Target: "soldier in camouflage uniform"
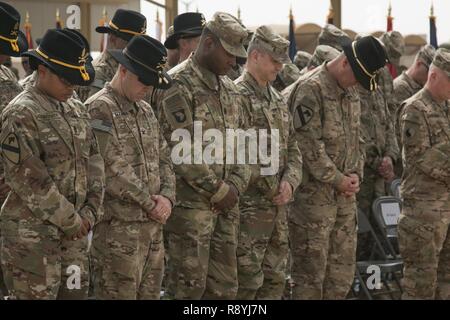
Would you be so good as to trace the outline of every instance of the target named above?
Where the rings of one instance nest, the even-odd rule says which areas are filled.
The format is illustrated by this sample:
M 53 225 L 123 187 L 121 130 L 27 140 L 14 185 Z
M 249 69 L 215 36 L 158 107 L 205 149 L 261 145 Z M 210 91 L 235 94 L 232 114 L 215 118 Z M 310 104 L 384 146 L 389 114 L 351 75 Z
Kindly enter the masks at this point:
M 279 146 L 280 162 L 278 172 L 273 175 L 261 175 L 260 165 L 253 165 L 251 181 L 247 190 L 240 198 L 240 225 L 239 244 L 237 252 L 238 262 L 238 274 L 239 286 L 237 299 L 281 299 L 285 283 L 285 273 L 288 250 L 288 232 L 286 210 L 286 205 L 291 199 L 293 193 L 301 181 L 301 156 L 295 138 L 290 115 L 284 98 L 270 84 L 285 63 L 290 61 L 288 54 L 289 41 L 276 34 L 269 27 L 261 26 L 257 30 L 249 46 L 247 64 L 247 69 L 242 76 L 235 81 L 243 98 L 244 118 L 247 123 L 246 127 L 270 130 L 275 129 L 279 130 L 280 141 L 271 142 Z
M 104 166 L 90 122 L 90 118 L 83 104 L 71 97 L 75 85 L 88 85 L 94 78 L 94 69 L 87 61 L 86 48 L 82 39 L 73 33 L 65 30 L 48 30 L 38 49 L 23 54 L 29 56 L 31 68 L 39 70 L 36 85 L 28 88 L 16 97 L 2 113 L 1 146 L 1 156 L 5 169 L 6 181 L 12 189 L 1 210 L 2 250 L 1 261 L 10 295 L 19 299 L 83 299 L 87 297 L 88 279 L 87 233 L 101 218 L 101 207 L 104 189 Z M 59 50 L 61 46 L 65 48 L 64 54 Z
M 233 299 L 237 292 L 237 264 L 236 253 L 239 224 L 238 196 L 245 191 L 250 177 L 250 169 L 245 165 L 212 163 L 190 164 L 190 158 L 183 153 L 188 163 L 173 164 L 177 179 L 177 204 L 165 227 L 169 235 L 169 273 L 167 281 L 167 294 L 169 298 L 182 299 Z M 185 129 L 192 137 L 195 126 L 200 126 L 204 130 L 215 128 L 225 135 L 227 129 L 243 128 L 240 99 L 235 84 L 225 75 L 236 62 L 236 56 L 246 57 L 246 52 L 242 44 L 247 36 L 245 29 L 230 14 L 218 12 L 206 25 L 197 50 L 190 58 L 168 72 L 175 82 L 171 89 L 165 91 L 162 101 L 160 122 L 167 140 L 173 148 L 177 142 L 170 138 L 175 129 Z M 193 144 L 189 138 L 188 145 Z
M 135 35 L 146 34 L 146 18 L 141 13 L 131 10 L 119 9 L 115 12 L 114 16 L 107 26 L 97 26 L 96 31 L 100 33 L 108 33 L 107 46 L 105 50 L 93 62 L 96 74 L 95 79 L 89 87 L 77 89 L 77 93 L 83 103 L 89 97 L 103 88 L 106 82 L 110 82 L 117 70 L 118 64 L 112 57 L 109 52 L 110 49 L 118 49 L 122 50 Z
M 289 237 L 291 248 L 292 265 L 291 274 L 294 284 L 293 299 L 341 299 L 345 298 L 353 281 L 355 266 L 356 234 L 356 202 L 355 195 L 358 191 L 363 172 L 363 145 L 360 145 L 360 106 L 359 95 L 354 87 L 358 82 L 366 88 L 373 89 L 376 85 L 376 72 L 384 66 L 386 58 L 385 52 L 380 43 L 373 37 L 365 37 L 353 42 L 348 38 L 341 41 L 345 53 L 307 74 L 292 91 L 282 92 L 288 97 L 299 148 L 302 153 L 304 165 L 302 184 L 295 194 L 295 200 L 289 211 Z
M 162 227 L 171 212 L 175 199 L 175 177 L 172 168 L 168 146 L 160 131 L 158 122 L 151 108 L 143 99 L 153 86 L 164 89 L 170 87 L 171 79 L 162 69 L 165 63 L 166 51 L 160 42 L 147 36 L 137 36 L 132 39 L 124 50 L 111 50 L 110 54 L 118 61 L 119 67 L 111 83 L 107 83 L 105 87 L 86 101 L 91 117 L 104 126 L 112 123 L 112 135 L 98 132 L 97 137 L 105 162 L 106 188 L 103 220 L 94 230 L 92 253 L 94 268 L 94 296 L 99 299 L 159 299 L 163 272 L 164 254 Z
M 0 88 L 0 112 L 8 105 L 10 101 L 22 91 L 22 86 L 18 84 L 17 80 L 14 74 L 10 69 L 3 65 L 3 63 L 9 56 L 20 56 L 20 54 L 28 49 L 27 41 L 23 33 L 18 29 L 20 25 L 20 14 L 15 8 L 6 3 L 0 2 Z M 3 203 L 10 189 L 5 182 L 2 165 L 0 167 L 0 205 Z M 0 298 L 2 294 L 2 291 L 5 296 L 7 294 L 3 279 L 3 274 L 0 265 Z M 0 232 L 0 241 L 1 239 L 1 230 Z
M 386 194 L 386 184 L 390 184 L 395 177 L 394 170 L 394 165 L 397 161 L 399 157 L 399 151 L 392 118 L 384 95 L 380 87 L 375 90 L 370 91 L 359 85 L 357 88 L 361 102 L 361 126 L 362 138 L 365 143 L 365 150 L 364 179 L 360 187 L 360 191 L 357 195 L 358 208 L 361 209 L 371 222 L 376 223 L 372 215 L 372 204 L 375 199 Z M 372 246 L 373 245 L 372 238 L 358 237 L 358 249 L 357 256 L 358 260 L 369 259 Z
M 430 45 L 426 45 L 417 53 L 413 65 L 394 80 L 393 84 L 394 88 L 394 101 L 396 109 L 394 114 L 392 114 L 394 121 L 394 125 L 398 144 L 401 151 L 399 117 L 401 111 L 400 107 L 405 100 L 411 97 L 421 89 L 427 81 L 428 71 L 435 54 L 435 48 Z M 395 164 L 395 172 L 398 177 L 401 177 L 402 171 L 402 161 L 397 161 Z
M 450 86 L 450 50 L 444 49 L 438 49 L 436 53 L 428 75 L 428 79 L 423 89 L 405 101 L 402 109 L 400 121 L 401 137 L 403 145 L 403 163 L 404 169 L 402 177 L 401 191 L 403 199 L 403 207 L 398 226 L 398 231 L 400 252 L 404 262 L 403 292 L 402 299 L 450 299 L 450 167 L 449 163 L 450 153 L 450 116 L 449 112 Z

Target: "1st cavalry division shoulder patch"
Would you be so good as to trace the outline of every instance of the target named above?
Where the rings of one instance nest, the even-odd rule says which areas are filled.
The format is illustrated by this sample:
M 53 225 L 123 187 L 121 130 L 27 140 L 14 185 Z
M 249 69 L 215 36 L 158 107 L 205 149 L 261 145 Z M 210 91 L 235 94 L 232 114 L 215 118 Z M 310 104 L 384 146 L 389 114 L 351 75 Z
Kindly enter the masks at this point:
M 20 162 L 20 155 L 21 153 L 19 141 L 15 133 L 10 133 L 2 142 L 1 146 L 2 152 L 5 158 L 12 162 L 12 163 L 17 164 Z

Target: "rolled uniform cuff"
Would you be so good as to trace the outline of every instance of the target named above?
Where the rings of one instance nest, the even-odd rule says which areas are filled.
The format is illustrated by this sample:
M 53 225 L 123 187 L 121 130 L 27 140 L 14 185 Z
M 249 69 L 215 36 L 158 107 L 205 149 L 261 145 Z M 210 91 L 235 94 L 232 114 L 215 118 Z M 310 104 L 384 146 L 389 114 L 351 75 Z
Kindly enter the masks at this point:
M 60 227 L 66 236 L 70 237 L 74 235 L 80 230 L 81 222 L 82 222 L 81 217 L 78 213 L 74 213 L 74 217 L 71 224 L 70 225 L 66 225 L 60 226 Z
M 221 201 L 228 193 L 230 189 L 230 187 L 228 183 L 224 182 L 219 188 L 217 192 L 211 197 L 210 202 L 212 203 L 216 203 Z
M 93 228 L 97 221 L 97 218 L 95 214 L 94 215 L 94 211 L 91 207 L 87 206 L 84 206 L 80 211 L 80 213 L 79 213 L 81 217 L 86 219 L 89 221 L 91 229 L 92 228 Z
M 339 187 L 339 186 L 344 178 L 344 174 L 339 171 L 336 171 L 336 175 L 334 180 L 333 180 L 332 184 L 335 188 Z
M 292 192 L 294 193 L 296 189 L 297 189 L 301 182 L 297 179 L 293 177 L 288 175 L 284 175 L 281 181 L 285 181 L 289 183 L 290 184 L 292 188 Z
M 227 181 L 233 184 L 236 188 L 239 193 L 239 195 L 244 193 L 246 190 L 248 186 L 248 181 L 247 183 L 240 177 L 236 175 L 230 175 L 227 179 Z
M 175 207 L 176 201 L 174 194 L 170 192 L 161 191 L 160 195 L 165 197 L 166 198 L 171 202 L 172 206 L 173 209 L 174 205 Z

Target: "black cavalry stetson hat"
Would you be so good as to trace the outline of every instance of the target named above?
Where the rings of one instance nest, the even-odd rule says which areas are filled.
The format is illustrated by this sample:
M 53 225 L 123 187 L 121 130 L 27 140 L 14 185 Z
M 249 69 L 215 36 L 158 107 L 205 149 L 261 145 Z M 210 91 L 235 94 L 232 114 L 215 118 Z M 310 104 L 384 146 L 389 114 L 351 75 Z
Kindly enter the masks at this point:
M 28 50 L 28 45 L 25 36 L 23 32 L 19 30 L 20 22 L 20 14 L 15 8 L 8 4 L 0 1 L 0 54 L 10 56 L 18 57 L 24 52 Z
M 387 55 L 385 50 L 381 43 L 374 36 L 366 36 L 352 42 L 349 38 L 342 37 L 341 44 L 344 52 L 350 64 L 356 78 L 361 85 L 366 89 L 372 91 L 377 89 L 378 85 L 378 74 L 388 61 Z
M 38 48 L 24 53 L 21 55 L 30 57 L 30 66 L 33 70 L 37 69 L 38 64 L 43 64 L 59 76 L 65 79 L 72 84 L 82 86 L 86 86 L 92 83 L 95 76 L 95 72 L 91 62 L 92 59 L 89 54 L 89 47 L 86 46 L 87 41 L 80 33 L 73 30 L 63 29 L 48 29 L 44 36 Z
M 126 41 L 130 41 L 133 36 L 138 35 L 145 34 L 146 30 L 147 24 L 145 16 L 138 12 L 133 10 L 117 9 L 113 17 L 107 26 L 98 26 L 95 30 L 99 33 L 112 33 Z
M 167 51 L 161 42 L 147 35 L 141 35 L 133 38 L 123 50 L 113 49 L 107 51 L 113 56 L 113 58 L 134 74 L 138 76 L 139 81 L 145 85 L 150 86 L 150 85 L 156 88 L 165 89 L 169 88 L 172 84 L 172 79 L 164 70 L 167 57 Z
M 164 43 L 164 46 L 169 49 L 175 49 L 178 47 L 177 40 L 181 38 L 187 38 L 200 36 L 206 23 L 205 17 L 202 13 L 190 12 L 186 12 L 175 17 L 173 25 L 174 33 L 167 38 Z

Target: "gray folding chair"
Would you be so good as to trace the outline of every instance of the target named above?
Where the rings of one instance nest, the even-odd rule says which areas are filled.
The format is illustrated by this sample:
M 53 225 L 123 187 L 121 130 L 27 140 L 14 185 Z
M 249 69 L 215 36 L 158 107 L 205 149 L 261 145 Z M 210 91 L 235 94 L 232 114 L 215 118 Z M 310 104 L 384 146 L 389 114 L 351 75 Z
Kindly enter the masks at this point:
M 400 258 L 399 250 L 394 247 L 397 247 L 398 240 L 397 227 L 399 218 L 401 211 L 402 202 L 399 198 L 391 196 L 384 196 L 378 198 L 373 202 L 372 207 L 372 214 L 383 237 L 382 242 L 385 243 L 389 253 L 395 258 Z

